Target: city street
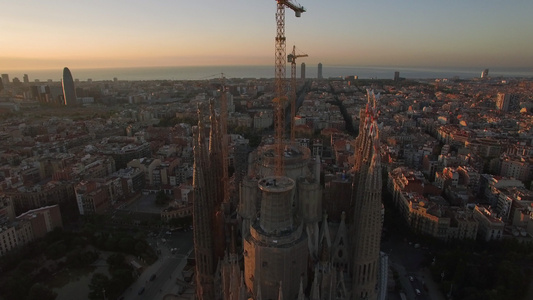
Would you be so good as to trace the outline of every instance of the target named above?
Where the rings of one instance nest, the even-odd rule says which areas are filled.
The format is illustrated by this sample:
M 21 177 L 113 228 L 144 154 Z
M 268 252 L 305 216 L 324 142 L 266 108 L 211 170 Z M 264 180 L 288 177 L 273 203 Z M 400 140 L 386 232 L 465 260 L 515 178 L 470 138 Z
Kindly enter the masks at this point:
M 402 290 L 408 299 L 427 300 L 445 300 L 445 298 L 432 278 L 428 268 L 423 265 L 424 261 L 428 255 L 428 250 L 419 247 L 415 248 L 415 243 L 398 238 L 392 237 L 386 241 L 382 242 L 382 251 L 389 253 L 389 264 L 392 270 L 398 271 L 399 280 Z M 391 299 L 400 299 L 397 293 L 389 293 Z
M 152 300 L 161 299 L 167 294 L 179 295 L 181 291 L 181 287 L 176 283 L 176 279 L 184 280 L 181 273 L 187 262 L 187 258 L 193 249 L 192 231 L 184 232 L 174 232 L 170 234 L 166 234 L 166 230 L 162 230 L 156 235 L 147 239 L 153 248 L 161 251 L 158 260 L 153 264 L 145 269 L 136 281 L 123 294 L 124 299 L 148 299 Z

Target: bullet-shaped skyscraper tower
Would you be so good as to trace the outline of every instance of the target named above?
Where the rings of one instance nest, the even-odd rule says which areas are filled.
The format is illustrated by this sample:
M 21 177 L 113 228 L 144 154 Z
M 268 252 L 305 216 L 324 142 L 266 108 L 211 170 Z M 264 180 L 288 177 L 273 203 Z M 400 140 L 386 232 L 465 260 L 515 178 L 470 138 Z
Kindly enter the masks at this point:
M 69 106 L 73 106 L 77 105 L 77 98 L 72 75 L 70 71 L 66 66 L 63 71 L 62 84 L 64 100 L 64 105 Z

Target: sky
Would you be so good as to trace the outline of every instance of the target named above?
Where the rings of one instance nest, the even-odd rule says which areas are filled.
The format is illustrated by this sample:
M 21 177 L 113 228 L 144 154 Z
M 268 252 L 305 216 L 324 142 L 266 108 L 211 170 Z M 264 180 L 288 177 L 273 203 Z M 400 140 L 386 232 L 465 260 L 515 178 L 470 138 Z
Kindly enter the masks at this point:
M 56 0 L 50 1 L 18 0 L 2 2 L 0 13 L 0 70 L 27 70 L 63 68 L 114 68 L 119 67 L 225 65 L 274 65 L 274 50 L 276 0 L 149 0 Z M 297 0 L 307 11 L 298 19 L 290 9 L 286 9 L 286 23 L 285 30 L 287 53 L 296 45 L 297 53 L 310 55 L 305 60 L 306 64 L 348 65 L 353 66 L 420 67 L 533 68 L 533 1 L 529 0 L 357 0 Z

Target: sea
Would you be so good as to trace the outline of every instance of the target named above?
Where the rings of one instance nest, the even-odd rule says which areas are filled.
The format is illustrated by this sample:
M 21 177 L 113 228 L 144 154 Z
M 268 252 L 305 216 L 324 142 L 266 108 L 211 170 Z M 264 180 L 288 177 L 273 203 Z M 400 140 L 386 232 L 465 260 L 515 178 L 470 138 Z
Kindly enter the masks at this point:
M 219 78 L 223 76 L 227 78 L 274 78 L 275 72 L 274 65 L 270 66 L 208 66 L 144 67 L 114 68 L 103 68 L 83 69 L 69 68 L 74 78 L 83 81 L 90 79 L 94 81 L 101 81 L 117 79 L 130 81 L 157 80 L 203 80 Z M 324 64 L 322 68 L 323 78 L 336 78 L 350 76 L 356 76 L 360 79 L 393 79 L 396 71 L 400 72 L 400 77 L 408 79 L 437 79 L 450 78 L 469 79 L 479 77 L 484 68 L 444 67 L 427 68 L 423 67 L 372 67 L 328 65 Z M 24 74 L 28 74 L 30 81 L 61 81 L 63 69 L 62 69 L 2 71 L 1 73 L 7 73 L 12 78 L 17 77 L 22 80 Z M 533 68 L 489 68 L 489 77 L 496 78 L 526 78 L 533 79 Z M 318 78 L 318 66 L 306 65 L 306 78 Z M 300 79 L 300 64 L 298 66 L 297 75 Z M 287 67 L 287 76 L 290 76 L 290 69 Z

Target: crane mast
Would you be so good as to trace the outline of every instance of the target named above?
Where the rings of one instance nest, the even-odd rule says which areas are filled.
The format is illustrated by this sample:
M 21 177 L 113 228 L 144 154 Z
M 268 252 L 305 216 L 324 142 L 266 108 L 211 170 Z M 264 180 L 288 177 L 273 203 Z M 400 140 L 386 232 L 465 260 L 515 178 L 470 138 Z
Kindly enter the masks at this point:
M 293 52 L 287 56 L 287 60 L 291 63 L 291 123 L 290 121 L 291 129 L 291 142 L 295 141 L 295 128 L 294 120 L 296 113 L 296 62 L 296 58 L 303 57 L 308 57 L 307 54 L 296 55 L 296 46 L 293 46 Z
M 293 3 L 289 0 L 276 0 L 277 4 L 276 18 L 277 30 L 277 34 L 275 40 L 275 95 L 274 104 L 275 148 L 276 156 L 275 167 L 275 176 L 282 176 L 284 171 L 283 168 L 283 147 L 284 119 L 284 111 L 287 100 L 286 89 L 285 91 L 286 67 L 286 49 L 285 26 L 285 7 L 289 8 L 295 12 L 296 17 L 300 17 L 302 12 L 306 10 L 301 6 Z

